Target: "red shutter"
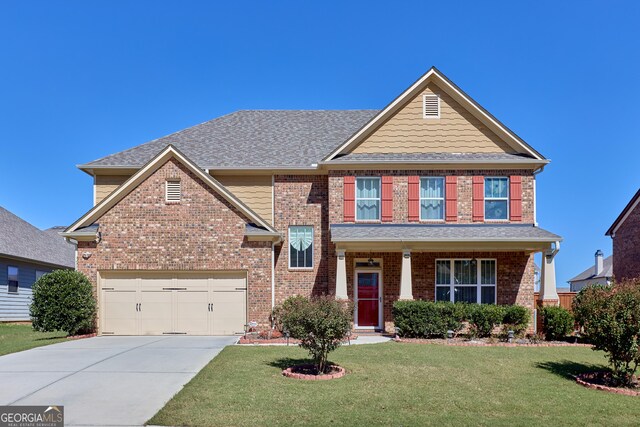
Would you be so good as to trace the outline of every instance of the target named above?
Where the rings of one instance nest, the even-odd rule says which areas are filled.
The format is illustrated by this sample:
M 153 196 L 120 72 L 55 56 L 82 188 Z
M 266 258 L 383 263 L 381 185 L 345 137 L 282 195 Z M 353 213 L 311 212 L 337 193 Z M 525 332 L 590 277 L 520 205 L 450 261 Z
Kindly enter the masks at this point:
M 382 176 L 381 181 L 381 201 L 382 205 L 381 212 L 381 218 L 382 222 L 389 222 L 393 221 L 393 176 Z
M 472 218 L 474 222 L 483 221 L 484 219 L 484 176 L 473 176 L 473 181 L 472 198 L 473 202 L 472 209 Z
M 344 222 L 355 222 L 355 176 L 345 176 L 343 179 L 344 184 L 343 187 L 343 202 Z
M 420 217 L 419 201 L 420 191 L 420 180 L 419 176 L 408 176 L 408 221 L 419 221 Z
M 457 176 L 446 176 L 445 181 L 445 218 L 447 222 L 457 222 Z
M 510 176 L 510 221 L 522 221 L 522 176 Z

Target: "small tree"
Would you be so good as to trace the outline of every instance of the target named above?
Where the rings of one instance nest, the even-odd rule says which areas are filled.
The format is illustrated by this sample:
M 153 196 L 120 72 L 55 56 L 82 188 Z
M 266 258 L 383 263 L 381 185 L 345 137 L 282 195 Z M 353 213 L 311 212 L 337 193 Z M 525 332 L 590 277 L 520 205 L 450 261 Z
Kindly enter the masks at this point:
M 607 355 L 612 371 L 612 378 L 618 385 L 631 386 L 640 361 L 640 279 L 626 281 L 610 286 L 604 286 L 598 285 L 585 288 L 577 295 L 573 303 L 573 309 L 576 319 L 582 328 L 585 335 L 593 345 L 595 350 L 603 350 Z
M 350 304 L 338 301 L 331 297 L 315 297 L 310 300 L 299 296 L 287 299 L 283 304 L 280 313 L 283 329 L 288 330 L 291 337 L 300 340 L 300 346 L 309 351 L 318 373 L 326 373 L 329 367 L 327 363 L 329 353 L 338 348 L 351 329 L 352 308 Z
M 41 277 L 33 284 L 33 299 L 30 308 L 30 313 L 34 330 L 44 332 L 63 331 L 70 335 L 90 332 L 94 330 L 96 311 L 96 304 L 91 283 L 82 273 L 70 270 L 56 270 Z

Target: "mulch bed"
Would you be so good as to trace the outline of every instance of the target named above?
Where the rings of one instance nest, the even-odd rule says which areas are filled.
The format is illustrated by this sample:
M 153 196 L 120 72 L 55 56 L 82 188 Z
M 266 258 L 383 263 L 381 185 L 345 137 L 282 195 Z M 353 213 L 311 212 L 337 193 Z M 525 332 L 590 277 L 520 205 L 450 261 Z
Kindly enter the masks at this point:
M 66 337 L 67 340 L 75 340 L 89 338 L 97 336 L 96 332 L 91 334 L 78 335 L 70 336 Z
M 331 365 L 331 369 L 329 373 L 323 374 L 318 374 L 315 365 L 306 364 L 304 365 L 297 365 L 283 370 L 282 374 L 289 378 L 305 380 L 327 380 L 340 378 L 346 375 L 346 370 L 338 365 Z
M 640 389 L 637 385 L 634 388 L 612 387 L 611 372 L 600 371 L 598 372 L 593 372 L 576 375 L 576 382 L 585 387 L 596 390 L 600 390 L 612 393 L 630 396 L 640 396 Z
M 239 339 L 238 344 L 249 345 L 258 345 L 281 344 L 287 344 L 287 338 L 273 338 L 269 339 L 258 336 L 243 336 Z M 289 338 L 288 343 L 290 345 L 296 345 L 300 343 L 298 339 Z M 352 341 L 356 340 L 358 336 L 356 335 L 351 335 L 349 339 Z M 346 340 L 342 342 L 347 342 L 350 340 Z
M 478 339 L 470 340 L 466 338 L 438 339 L 403 338 L 402 338 L 395 338 L 394 341 L 401 343 L 426 344 L 431 344 L 453 346 L 471 346 L 480 347 L 484 346 L 505 347 L 561 347 L 565 346 L 574 347 L 591 347 L 591 344 L 577 343 L 571 343 L 559 341 L 543 342 L 536 342 L 526 339 L 516 339 L 511 343 L 487 339 Z

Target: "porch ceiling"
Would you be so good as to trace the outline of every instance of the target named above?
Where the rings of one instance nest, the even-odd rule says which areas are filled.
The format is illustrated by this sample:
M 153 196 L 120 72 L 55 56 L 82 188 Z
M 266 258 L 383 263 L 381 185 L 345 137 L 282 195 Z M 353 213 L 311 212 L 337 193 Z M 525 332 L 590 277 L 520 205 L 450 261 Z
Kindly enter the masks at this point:
M 551 248 L 551 244 L 563 240 L 560 236 L 529 224 L 363 224 L 331 224 L 331 239 L 338 249 L 357 251 L 399 251 L 407 249 L 419 251 L 479 251 L 483 250 L 500 251 L 514 251 L 537 252 Z

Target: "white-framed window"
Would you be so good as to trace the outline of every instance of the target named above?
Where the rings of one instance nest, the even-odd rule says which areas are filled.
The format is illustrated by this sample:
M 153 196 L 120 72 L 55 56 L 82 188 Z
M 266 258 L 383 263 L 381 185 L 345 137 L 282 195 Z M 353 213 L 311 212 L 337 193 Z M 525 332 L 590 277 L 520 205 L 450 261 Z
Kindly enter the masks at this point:
M 484 185 L 485 199 L 485 220 L 508 220 L 509 198 L 509 179 L 506 177 L 486 177 Z
M 19 270 L 18 267 L 12 266 L 7 266 L 7 285 L 8 285 L 7 289 L 8 293 L 18 293 L 19 286 L 19 282 L 18 278 L 19 274 Z
M 439 95 L 435 94 L 424 94 L 423 97 L 423 119 L 440 119 L 440 99 Z
M 314 233 L 313 226 L 289 226 L 289 267 L 293 269 L 300 268 L 313 268 L 313 245 Z
M 35 272 L 35 277 L 36 281 L 42 277 L 44 275 L 48 273 L 49 272 L 37 270 Z
M 445 181 L 443 177 L 424 177 L 420 179 L 420 220 L 444 220 L 445 214 Z
M 358 177 L 356 180 L 355 208 L 357 221 L 375 221 L 380 220 L 381 200 L 381 179 L 378 177 Z
M 435 297 L 436 301 L 444 301 L 489 304 L 496 304 L 496 259 L 437 259 L 436 264 Z
M 181 198 L 181 184 L 180 180 L 176 179 L 168 179 L 165 184 L 166 191 L 165 194 L 166 198 L 166 202 L 170 202 L 175 203 L 180 202 Z

